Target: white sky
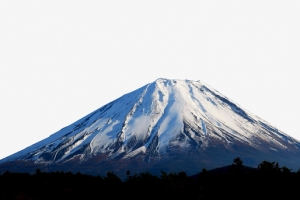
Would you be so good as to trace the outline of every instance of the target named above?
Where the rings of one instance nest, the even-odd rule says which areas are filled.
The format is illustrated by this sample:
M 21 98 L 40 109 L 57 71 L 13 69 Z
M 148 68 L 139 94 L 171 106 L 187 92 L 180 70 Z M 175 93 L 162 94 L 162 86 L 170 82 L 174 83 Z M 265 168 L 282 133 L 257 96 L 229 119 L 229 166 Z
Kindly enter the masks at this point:
M 95 1 L 59 0 L 43 1 L 2 0 L 0 6 L 0 158 L 5 157 L 30 145 L 50 135 L 109 102 L 119 97 L 159 78 L 200 80 L 208 84 L 244 108 L 269 122 L 281 130 L 300 140 L 299 119 L 300 107 L 299 80 L 300 58 L 300 1 L 284 0 L 219 1 L 159 0 L 116 1 L 112 0 Z

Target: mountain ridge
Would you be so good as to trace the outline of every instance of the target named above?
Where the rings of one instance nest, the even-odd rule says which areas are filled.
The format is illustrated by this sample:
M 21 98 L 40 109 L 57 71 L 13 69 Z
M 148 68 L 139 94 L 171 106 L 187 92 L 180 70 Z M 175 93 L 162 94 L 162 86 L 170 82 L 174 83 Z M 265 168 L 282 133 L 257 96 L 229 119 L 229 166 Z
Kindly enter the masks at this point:
M 10 162 L 30 162 L 50 167 L 56 165 L 67 165 L 71 163 L 81 166 L 88 162 L 104 165 L 110 163 L 124 163 L 124 170 L 128 166 L 134 167 L 130 163 L 133 159 L 141 169 L 151 169 L 151 165 L 170 165 L 165 161 L 171 159 L 170 163 L 177 162 L 174 157 L 198 168 L 207 163 L 212 163 L 211 168 L 220 166 L 238 156 L 246 159 L 246 164 L 254 165 L 254 162 L 260 162 L 260 154 L 279 159 L 285 165 L 292 162 L 294 167 L 300 167 L 299 153 L 300 142 L 279 130 L 265 121 L 246 110 L 208 85 L 200 81 L 180 80 L 159 79 L 125 95 L 103 106 L 75 122 L 35 144 L 1 160 L 0 164 Z M 226 155 L 221 162 L 213 160 L 220 156 L 214 154 Z M 187 160 L 186 155 L 191 158 L 199 161 Z M 297 158 L 290 162 L 288 158 Z M 103 157 L 98 163 L 98 157 Z M 183 168 L 188 166 L 183 163 Z

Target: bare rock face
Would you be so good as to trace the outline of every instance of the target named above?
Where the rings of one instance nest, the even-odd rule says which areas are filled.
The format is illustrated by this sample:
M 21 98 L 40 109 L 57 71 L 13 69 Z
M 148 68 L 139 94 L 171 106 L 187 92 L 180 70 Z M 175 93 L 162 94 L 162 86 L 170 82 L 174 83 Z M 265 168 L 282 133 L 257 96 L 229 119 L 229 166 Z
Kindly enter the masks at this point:
M 168 172 L 185 171 L 190 174 L 199 172 L 203 167 L 209 169 L 230 164 L 234 158 L 239 156 L 243 160 L 245 165 L 254 166 L 264 160 L 276 161 L 293 169 L 298 169 L 300 165 L 300 143 L 296 140 L 277 129 L 258 117 L 245 110 L 206 84 L 199 81 L 159 79 L 154 82 L 146 85 L 111 102 L 79 120 L 57 132 L 45 139 L 0 161 L 0 171 L 6 170 L 15 171 L 32 171 L 38 168 L 46 171 L 67 170 L 86 173 L 103 175 L 108 171 L 113 171 L 122 176 L 128 170 L 135 172 L 149 171 L 155 173 L 161 170 Z

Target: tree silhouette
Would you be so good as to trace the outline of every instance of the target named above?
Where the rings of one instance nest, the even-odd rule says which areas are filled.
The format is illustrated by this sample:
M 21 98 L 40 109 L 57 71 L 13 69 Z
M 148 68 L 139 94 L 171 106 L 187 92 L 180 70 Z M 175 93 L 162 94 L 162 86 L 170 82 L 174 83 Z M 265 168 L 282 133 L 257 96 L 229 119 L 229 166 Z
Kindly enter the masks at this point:
M 241 173 L 242 170 L 244 166 L 243 165 L 243 161 L 238 157 L 234 159 L 232 164 L 230 168 L 230 172 L 234 174 L 238 174 Z
M 258 168 L 259 171 L 265 173 L 265 174 L 276 173 L 280 173 L 281 171 L 280 167 L 279 166 L 278 162 L 274 163 L 276 162 L 272 162 L 264 161 L 260 163 L 257 168 Z
M 233 160 L 233 165 L 241 167 L 243 166 L 243 161 L 238 157 Z

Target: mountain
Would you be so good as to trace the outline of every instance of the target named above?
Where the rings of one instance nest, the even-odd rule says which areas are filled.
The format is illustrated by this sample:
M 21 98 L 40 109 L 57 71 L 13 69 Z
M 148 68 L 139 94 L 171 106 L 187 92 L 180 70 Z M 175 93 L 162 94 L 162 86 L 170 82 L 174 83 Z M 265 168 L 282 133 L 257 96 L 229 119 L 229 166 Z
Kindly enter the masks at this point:
M 129 170 L 133 172 L 149 171 L 156 174 L 161 170 L 169 172 L 185 171 L 190 174 L 194 174 L 200 171 L 204 167 L 208 169 L 224 166 L 232 163 L 233 159 L 238 156 L 243 160 L 245 165 L 254 166 L 264 160 L 276 161 L 291 168 L 296 169 L 300 166 L 300 143 L 260 118 L 247 111 L 217 91 L 201 81 L 179 80 L 170 80 L 161 78 L 113 101 L 39 142 L 1 160 L 0 165 L 0 170 L 21 171 L 32 171 L 38 168 L 46 171 L 67 170 L 93 174 L 104 174 L 108 171 L 113 171 L 122 176 Z

